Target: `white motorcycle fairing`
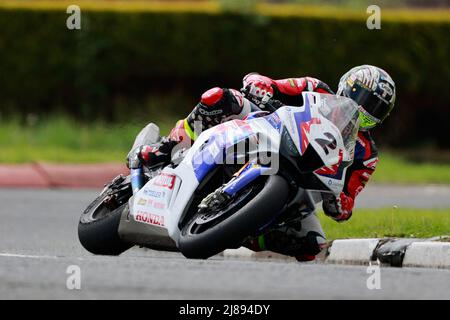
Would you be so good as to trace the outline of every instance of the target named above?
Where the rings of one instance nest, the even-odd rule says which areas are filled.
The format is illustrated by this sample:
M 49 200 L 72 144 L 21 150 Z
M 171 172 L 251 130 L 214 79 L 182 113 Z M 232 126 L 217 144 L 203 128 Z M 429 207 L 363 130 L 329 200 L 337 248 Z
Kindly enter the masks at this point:
M 257 147 L 252 153 L 270 153 L 273 160 L 277 160 L 281 142 L 283 129 L 287 130 L 295 145 L 301 157 L 310 144 L 320 156 L 326 168 L 332 168 L 351 163 L 354 145 L 348 144 L 341 135 L 342 129 L 330 120 L 326 113 L 327 100 L 334 96 L 325 95 L 314 93 L 303 93 L 304 103 L 303 107 L 282 107 L 270 115 L 249 120 L 233 120 L 207 130 L 201 133 L 180 164 L 176 168 L 165 167 L 160 174 L 146 183 L 144 187 L 132 196 L 129 201 L 129 211 L 122 214 L 121 222 L 119 228 L 119 234 L 123 239 L 137 243 L 150 243 L 156 247 L 161 247 L 167 250 L 176 250 L 180 229 L 179 223 L 195 191 L 206 175 L 219 164 L 232 160 L 243 162 L 241 158 L 235 156 L 229 157 L 226 152 L 246 139 L 253 141 Z M 275 167 L 272 173 L 276 173 L 278 162 L 271 161 L 271 165 Z M 337 186 L 329 189 L 336 194 L 340 191 Z M 320 172 L 315 175 L 320 179 L 332 179 L 328 177 L 321 177 Z M 357 135 L 352 131 L 353 136 Z M 338 182 L 333 185 L 338 186 Z

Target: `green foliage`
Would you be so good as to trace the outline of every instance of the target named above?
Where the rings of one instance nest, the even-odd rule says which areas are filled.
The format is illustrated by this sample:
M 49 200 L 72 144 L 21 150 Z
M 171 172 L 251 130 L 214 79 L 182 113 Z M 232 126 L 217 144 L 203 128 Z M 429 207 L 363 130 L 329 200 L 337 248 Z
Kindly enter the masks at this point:
M 335 88 L 340 75 L 355 65 L 366 63 L 378 65 L 391 73 L 398 86 L 398 102 L 395 111 L 378 135 L 382 142 L 399 145 L 428 140 L 449 147 L 447 125 L 435 125 L 437 119 L 446 119 L 449 115 L 450 92 L 447 87 L 450 82 L 450 44 L 448 37 L 450 26 L 448 17 L 435 21 L 396 21 L 391 17 L 382 23 L 382 30 L 368 31 L 364 14 L 346 19 L 344 10 L 337 17 L 314 15 L 283 16 L 267 13 L 256 15 L 229 12 L 219 13 L 111 10 L 82 10 L 82 30 L 70 32 L 65 26 L 67 15 L 64 10 L 39 8 L 39 10 L 0 8 L 0 108 L 3 115 L 56 112 L 69 114 L 82 119 L 126 120 L 130 116 L 148 117 L 169 112 L 184 117 L 204 90 L 215 85 L 239 88 L 242 76 L 251 71 L 257 71 L 275 78 L 309 75 L 323 80 Z

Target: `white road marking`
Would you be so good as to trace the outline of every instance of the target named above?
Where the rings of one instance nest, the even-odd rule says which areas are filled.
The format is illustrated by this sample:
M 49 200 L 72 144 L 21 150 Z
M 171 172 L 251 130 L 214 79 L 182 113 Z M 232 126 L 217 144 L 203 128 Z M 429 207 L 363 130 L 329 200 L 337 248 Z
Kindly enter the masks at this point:
M 10 253 L 0 253 L 0 257 L 7 257 L 20 258 L 39 259 L 56 259 L 60 258 L 56 256 L 48 256 L 44 255 L 40 256 L 34 255 L 14 254 Z

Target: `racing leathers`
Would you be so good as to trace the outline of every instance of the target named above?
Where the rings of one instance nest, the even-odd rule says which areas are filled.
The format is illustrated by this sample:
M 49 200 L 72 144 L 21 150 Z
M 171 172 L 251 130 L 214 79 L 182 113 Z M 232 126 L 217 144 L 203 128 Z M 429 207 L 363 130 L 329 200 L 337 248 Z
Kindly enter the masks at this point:
M 322 93 L 333 94 L 332 90 L 323 82 L 312 77 L 293 78 L 274 80 L 262 75 L 253 73 L 245 76 L 243 80 L 243 93 L 233 89 L 215 87 L 205 92 L 201 97 L 200 101 L 186 118 L 179 121 L 172 130 L 167 140 L 163 140 L 161 147 L 143 147 L 137 151 L 136 156 L 144 162 L 154 162 L 164 160 L 170 160 L 170 151 L 163 151 L 168 141 L 172 146 L 179 143 L 189 146 L 196 138 L 198 133 L 202 131 L 232 119 L 244 119 L 251 111 L 252 102 L 260 106 L 269 99 L 275 99 L 286 105 L 303 105 L 301 92 L 308 91 Z M 312 261 L 326 244 L 325 236 L 315 212 L 299 212 L 297 224 L 274 230 L 248 242 L 244 245 L 255 251 L 268 250 L 296 257 L 300 261 Z M 344 188 L 339 196 L 323 194 L 322 206 L 325 213 L 335 220 L 341 222 L 347 220 L 351 217 L 355 198 L 364 187 L 373 172 L 378 161 L 377 150 L 373 140 L 368 131 L 359 131 L 357 139 L 354 160 L 351 166 L 347 168 Z

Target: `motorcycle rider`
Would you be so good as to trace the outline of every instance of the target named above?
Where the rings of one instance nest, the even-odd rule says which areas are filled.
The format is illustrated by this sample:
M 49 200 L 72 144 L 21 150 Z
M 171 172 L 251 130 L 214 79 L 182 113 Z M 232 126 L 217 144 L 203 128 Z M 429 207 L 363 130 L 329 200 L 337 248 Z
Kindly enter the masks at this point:
M 152 165 L 164 162 L 170 162 L 172 149 L 180 143 L 188 145 L 195 140 L 194 123 L 201 122 L 203 130 L 232 119 L 242 119 L 251 112 L 251 102 L 261 106 L 271 98 L 278 100 L 287 105 L 302 105 L 302 92 L 307 91 L 330 94 L 335 94 L 325 83 L 312 77 L 292 78 L 277 80 L 253 72 L 243 78 L 243 93 L 233 89 L 215 87 L 207 91 L 201 96 L 201 100 L 194 108 L 187 118 L 179 121 L 166 138 L 156 145 L 139 147 L 130 153 L 127 164 L 133 169 L 143 165 Z M 355 199 L 365 186 L 374 171 L 378 161 L 377 149 L 369 131 L 384 120 L 393 109 L 396 95 L 395 84 L 386 71 L 372 65 L 363 65 L 352 68 L 341 77 L 336 94 L 350 98 L 359 105 L 360 126 L 355 149 L 354 161 L 346 172 L 344 189 L 338 197 L 328 194 L 323 194 L 323 209 L 324 213 L 340 223 L 351 218 Z M 274 230 L 248 242 L 245 246 L 255 251 L 268 250 L 295 257 L 300 261 L 312 261 L 326 244 L 325 236 L 315 212 L 301 212 L 298 223 Z

